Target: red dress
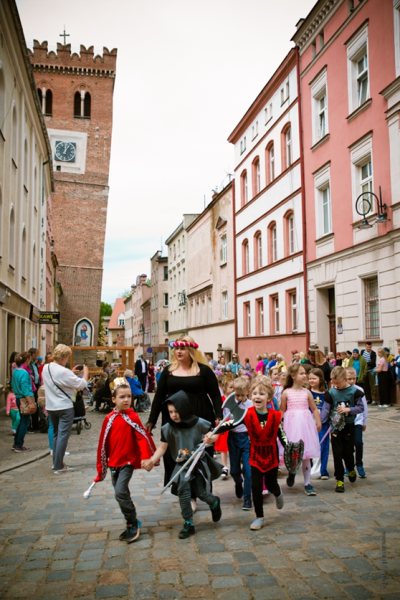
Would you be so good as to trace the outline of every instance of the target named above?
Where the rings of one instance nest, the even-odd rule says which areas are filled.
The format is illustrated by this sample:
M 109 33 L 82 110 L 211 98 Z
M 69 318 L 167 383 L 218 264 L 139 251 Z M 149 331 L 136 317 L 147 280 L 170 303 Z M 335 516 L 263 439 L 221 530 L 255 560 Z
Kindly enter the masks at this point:
M 229 431 L 225 431 L 227 432 L 220 434 L 216 442 L 215 441 L 214 449 L 219 452 L 228 452 L 228 437 Z M 226 401 L 225 400 L 225 396 L 221 396 L 222 402 Z
M 148 372 L 148 392 L 154 392 L 155 386 L 155 372 L 154 365 L 149 365 Z

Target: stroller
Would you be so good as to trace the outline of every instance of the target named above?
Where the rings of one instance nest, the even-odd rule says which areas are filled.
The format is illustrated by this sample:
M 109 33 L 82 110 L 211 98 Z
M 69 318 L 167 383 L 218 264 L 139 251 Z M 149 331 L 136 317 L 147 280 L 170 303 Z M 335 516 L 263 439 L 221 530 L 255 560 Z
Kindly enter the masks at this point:
M 91 423 L 86 420 L 86 409 L 83 398 L 83 394 L 79 391 L 74 402 L 74 416 L 73 425 L 76 425 L 76 431 L 79 436 L 84 427 L 87 429 L 91 429 Z

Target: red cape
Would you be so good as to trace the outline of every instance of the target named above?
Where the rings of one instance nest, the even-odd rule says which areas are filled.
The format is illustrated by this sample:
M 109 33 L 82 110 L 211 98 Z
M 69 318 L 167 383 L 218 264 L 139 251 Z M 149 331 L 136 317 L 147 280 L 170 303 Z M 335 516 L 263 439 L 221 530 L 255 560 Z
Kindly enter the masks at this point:
M 279 465 L 279 459 L 277 447 L 277 438 L 279 426 L 281 422 L 282 416 L 280 411 L 269 409 L 266 424 L 264 428 L 261 427 L 255 408 L 251 406 L 248 410 L 244 420 L 251 441 L 250 458 L 249 463 L 264 473 Z

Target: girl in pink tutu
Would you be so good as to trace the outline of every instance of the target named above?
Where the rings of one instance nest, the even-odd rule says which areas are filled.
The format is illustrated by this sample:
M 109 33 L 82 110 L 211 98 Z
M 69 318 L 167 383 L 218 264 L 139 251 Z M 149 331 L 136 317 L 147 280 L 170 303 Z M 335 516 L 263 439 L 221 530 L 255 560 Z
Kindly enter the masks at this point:
M 310 483 L 311 471 L 311 458 L 317 458 L 320 454 L 320 447 L 318 433 L 321 429 L 321 424 L 320 415 L 310 391 L 304 387 L 307 377 L 304 367 L 300 364 L 292 364 L 288 369 L 286 381 L 282 395 L 280 409 L 283 413 L 284 421 L 283 428 L 290 442 L 297 442 L 302 439 L 304 443 L 304 452 L 302 466 L 304 479 L 305 491 L 307 495 L 317 495 Z M 293 486 L 295 479 L 295 475 L 289 474 L 286 482 L 289 487 Z

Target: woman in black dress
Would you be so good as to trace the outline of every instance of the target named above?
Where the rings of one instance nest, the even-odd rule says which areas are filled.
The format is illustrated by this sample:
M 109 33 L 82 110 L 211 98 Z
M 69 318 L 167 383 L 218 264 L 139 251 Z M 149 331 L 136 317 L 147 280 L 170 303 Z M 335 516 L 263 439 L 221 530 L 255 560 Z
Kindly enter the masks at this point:
M 222 402 L 216 377 L 202 353 L 197 350 L 198 346 L 190 336 L 184 336 L 178 340 L 169 344 L 173 349 L 173 357 L 171 363 L 163 371 L 159 380 L 156 393 L 153 401 L 149 418 L 146 427 L 149 432 L 154 428 L 161 412 L 162 424 L 170 422 L 166 401 L 169 396 L 179 391 L 186 391 L 192 407 L 193 414 L 208 421 L 214 426 L 215 421 L 219 421 L 222 417 Z M 165 470 L 164 485 L 168 483 L 175 465 L 174 457 L 167 451 L 164 457 L 164 466 Z M 213 446 L 206 449 L 213 456 Z

